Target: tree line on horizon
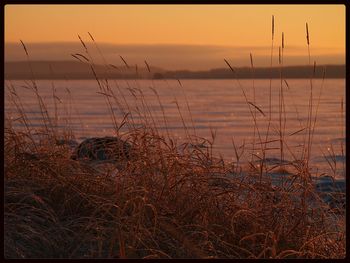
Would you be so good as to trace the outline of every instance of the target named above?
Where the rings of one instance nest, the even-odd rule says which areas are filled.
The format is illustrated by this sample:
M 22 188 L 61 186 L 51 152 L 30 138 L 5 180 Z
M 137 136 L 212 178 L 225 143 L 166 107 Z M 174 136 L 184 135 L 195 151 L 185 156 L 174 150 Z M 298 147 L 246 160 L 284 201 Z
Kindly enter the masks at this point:
M 99 65 L 94 65 L 95 72 L 102 78 L 129 79 L 223 79 L 230 79 L 234 78 L 251 79 L 249 78 L 259 79 L 280 78 L 281 74 L 286 78 L 308 78 L 312 76 L 314 78 L 323 78 L 324 73 L 326 78 L 345 78 L 346 74 L 346 69 L 345 65 L 318 65 L 304 66 L 264 67 L 251 68 L 249 67 L 236 67 L 234 76 L 229 68 L 219 68 L 199 71 L 191 70 L 168 70 L 157 67 L 152 67 L 148 69 L 145 67 L 131 66 L 127 69 L 125 66 Z M 5 79 L 38 79 L 94 79 L 90 65 L 73 61 L 33 61 L 29 63 L 25 61 L 5 62 Z

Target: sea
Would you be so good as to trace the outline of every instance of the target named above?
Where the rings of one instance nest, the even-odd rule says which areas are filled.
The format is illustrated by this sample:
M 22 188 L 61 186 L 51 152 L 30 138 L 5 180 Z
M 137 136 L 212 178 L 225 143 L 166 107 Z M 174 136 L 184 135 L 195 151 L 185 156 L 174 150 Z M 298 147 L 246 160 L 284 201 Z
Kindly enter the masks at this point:
M 339 178 L 345 178 L 345 111 L 346 107 L 345 92 L 345 79 L 289 79 L 285 80 L 275 79 L 192 79 L 176 80 L 172 79 L 150 80 L 139 79 L 111 80 L 99 82 L 95 80 L 36 80 L 37 94 L 33 91 L 31 80 L 5 80 L 5 114 L 6 122 L 10 121 L 15 129 L 24 129 L 24 124 L 18 120 L 19 114 L 13 99 L 19 100 L 32 128 L 44 127 L 38 94 L 52 119 L 57 130 L 71 131 L 78 143 L 88 137 L 115 136 L 115 123 L 120 125 L 125 117 L 133 121 L 135 126 L 154 125 L 160 133 L 168 134 L 180 144 L 191 141 L 195 135 L 198 143 L 205 147 L 212 143 L 214 155 L 228 162 L 237 162 L 237 152 L 242 163 L 252 161 L 252 153 L 255 161 L 262 157 L 261 145 L 267 143 L 266 159 L 273 162 L 291 162 L 302 158 L 305 144 L 309 139 L 310 118 L 313 132 L 311 138 L 310 169 L 314 175 L 330 175 Z M 280 155 L 280 138 L 283 138 L 284 155 Z M 107 87 L 115 96 L 108 95 L 100 86 Z M 120 130 L 127 133 L 128 128 L 125 124 Z M 13 97 L 13 87 L 18 97 Z

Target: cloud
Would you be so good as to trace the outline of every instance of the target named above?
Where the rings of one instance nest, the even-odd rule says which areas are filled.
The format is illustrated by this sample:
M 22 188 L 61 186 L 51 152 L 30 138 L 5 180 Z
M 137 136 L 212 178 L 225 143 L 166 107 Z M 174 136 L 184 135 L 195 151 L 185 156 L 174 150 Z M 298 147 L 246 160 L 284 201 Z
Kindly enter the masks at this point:
M 98 43 L 97 46 L 92 42 L 86 42 L 89 52 L 95 63 L 103 63 L 105 59 L 109 64 L 121 65 L 122 62 L 119 56 L 121 55 L 126 59 L 129 64 L 143 64 L 145 60 L 154 66 L 172 70 L 180 69 L 199 70 L 206 70 L 212 68 L 225 67 L 223 60 L 225 58 L 231 61 L 231 63 L 237 67 L 250 66 L 250 53 L 253 53 L 254 63 L 257 66 L 269 66 L 271 48 L 267 46 L 226 46 L 204 45 L 183 45 L 161 44 L 147 45 L 137 44 L 123 45 L 103 43 Z M 71 54 L 78 53 L 86 55 L 83 47 L 79 41 L 75 42 L 30 43 L 26 44 L 31 60 L 74 60 Z M 345 64 L 345 51 L 336 49 L 312 47 L 312 60 L 316 60 L 318 64 Z M 286 46 L 284 53 L 284 61 L 286 65 L 302 65 L 308 63 L 307 48 L 302 46 Z M 20 43 L 5 43 L 5 61 L 15 61 L 26 60 L 25 53 Z M 278 47 L 274 48 L 274 64 L 278 64 Z M 103 54 L 104 59 L 100 55 L 100 51 Z

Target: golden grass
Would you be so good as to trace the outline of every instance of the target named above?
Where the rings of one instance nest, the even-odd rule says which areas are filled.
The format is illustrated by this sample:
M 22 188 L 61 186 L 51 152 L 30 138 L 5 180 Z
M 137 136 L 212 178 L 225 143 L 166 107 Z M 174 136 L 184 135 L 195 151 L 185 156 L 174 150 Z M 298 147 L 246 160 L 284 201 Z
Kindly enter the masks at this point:
M 103 172 L 92 169 L 89 165 L 68 159 L 67 148 L 61 146 L 41 145 L 41 156 L 37 159 L 21 157 L 24 149 L 31 148 L 31 142 L 8 129 L 5 135 L 5 256 L 9 258 L 111 258 L 115 257 L 132 258 L 292 258 L 342 258 L 345 252 L 345 235 L 342 222 L 337 226 L 332 214 L 315 193 L 311 184 L 306 185 L 306 196 L 302 177 L 288 180 L 289 188 L 274 188 L 266 177 L 262 182 L 253 179 L 259 175 L 253 173 L 242 177 L 225 164 L 196 148 L 180 155 L 174 146 L 168 143 L 162 138 L 140 130 L 130 135 L 134 144 L 139 148 L 132 160 L 113 178 L 108 171 Z

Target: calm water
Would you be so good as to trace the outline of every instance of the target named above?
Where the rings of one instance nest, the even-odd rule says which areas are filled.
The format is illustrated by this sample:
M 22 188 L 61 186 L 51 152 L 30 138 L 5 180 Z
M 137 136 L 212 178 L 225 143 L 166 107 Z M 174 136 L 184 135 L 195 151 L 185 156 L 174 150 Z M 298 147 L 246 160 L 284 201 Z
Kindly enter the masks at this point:
M 180 141 L 185 139 L 185 132 L 176 102 L 178 103 L 180 111 L 190 133 L 207 138 L 211 138 L 211 131 L 216 132 L 215 145 L 215 151 L 227 160 L 235 160 L 232 138 L 238 147 L 244 143 L 246 150 L 242 157 L 247 160 L 253 149 L 252 144 L 255 137 L 255 142 L 259 142 L 257 130 L 254 137 L 254 123 L 252 114 L 256 114 L 256 121 L 263 142 L 266 134 L 269 112 L 269 90 L 270 80 L 240 80 L 238 84 L 237 80 L 181 80 L 182 88 L 177 80 L 159 80 L 155 81 L 147 80 L 110 80 L 110 85 L 120 101 L 123 102 L 121 91 L 132 110 L 135 123 L 140 123 L 145 119 L 137 115 L 136 108 L 142 109 L 142 102 L 134 97 L 129 88 L 137 88 L 142 91 L 148 106 L 159 129 L 164 132 L 166 127 L 161 109 L 157 99 L 150 87 L 154 88 L 158 93 L 164 108 L 168 130 Z M 52 80 L 49 81 L 37 81 L 39 92 L 43 98 L 50 114 L 54 115 L 55 110 L 52 94 L 52 84 L 61 101 L 58 105 L 58 112 L 60 128 L 69 126 L 73 131 L 78 141 L 91 136 L 113 135 L 113 127 L 110 111 L 106 103 L 106 97 L 98 93 L 99 89 L 95 80 L 76 80 L 72 81 Z M 329 164 L 332 148 L 337 161 L 337 173 L 339 177 L 343 175 L 345 164 L 345 158 L 342 152 L 342 144 L 345 151 L 345 79 L 326 79 L 324 82 L 318 112 L 311 157 L 311 163 L 314 168 L 313 172 L 324 172 L 332 174 Z M 291 135 L 305 127 L 308 116 L 308 105 L 310 90 L 310 79 L 293 79 L 288 81 L 289 88 L 283 83 L 286 116 L 285 133 L 285 139 L 290 151 L 299 159 L 301 155 L 301 146 L 304 141 L 306 130 Z M 6 85 L 13 84 L 22 100 L 27 114 L 33 126 L 38 126 L 42 125 L 37 99 L 31 90 L 24 88 L 27 82 L 23 81 L 7 81 Z M 269 140 L 278 139 L 279 119 L 279 100 L 280 80 L 272 80 L 272 122 Z M 313 80 L 313 117 L 315 115 L 322 84 L 322 80 Z M 7 95 L 5 101 L 6 117 L 16 119 L 16 113 Z M 265 116 L 253 107 L 251 114 L 240 87 L 245 91 L 248 101 L 253 102 L 255 89 L 255 105 L 263 112 Z M 267 157 L 279 158 L 279 150 L 270 149 Z M 121 120 L 122 114 L 114 102 L 113 109 L 117 117 Z M 279 148 L 279 142 L 269 143 L 269 148 Z M 193 127 L 187 106 L 186 99 L 190 108 L 194 125 Z M 286 151 L 285 159 L 292 160 L 292 156 Z M 15 122 L 16 127 L 21 128 L 20 123 Z M 254 154 L 261 155 L 256 149 Z M 6 96 L 9 88 L 5 88 Z

